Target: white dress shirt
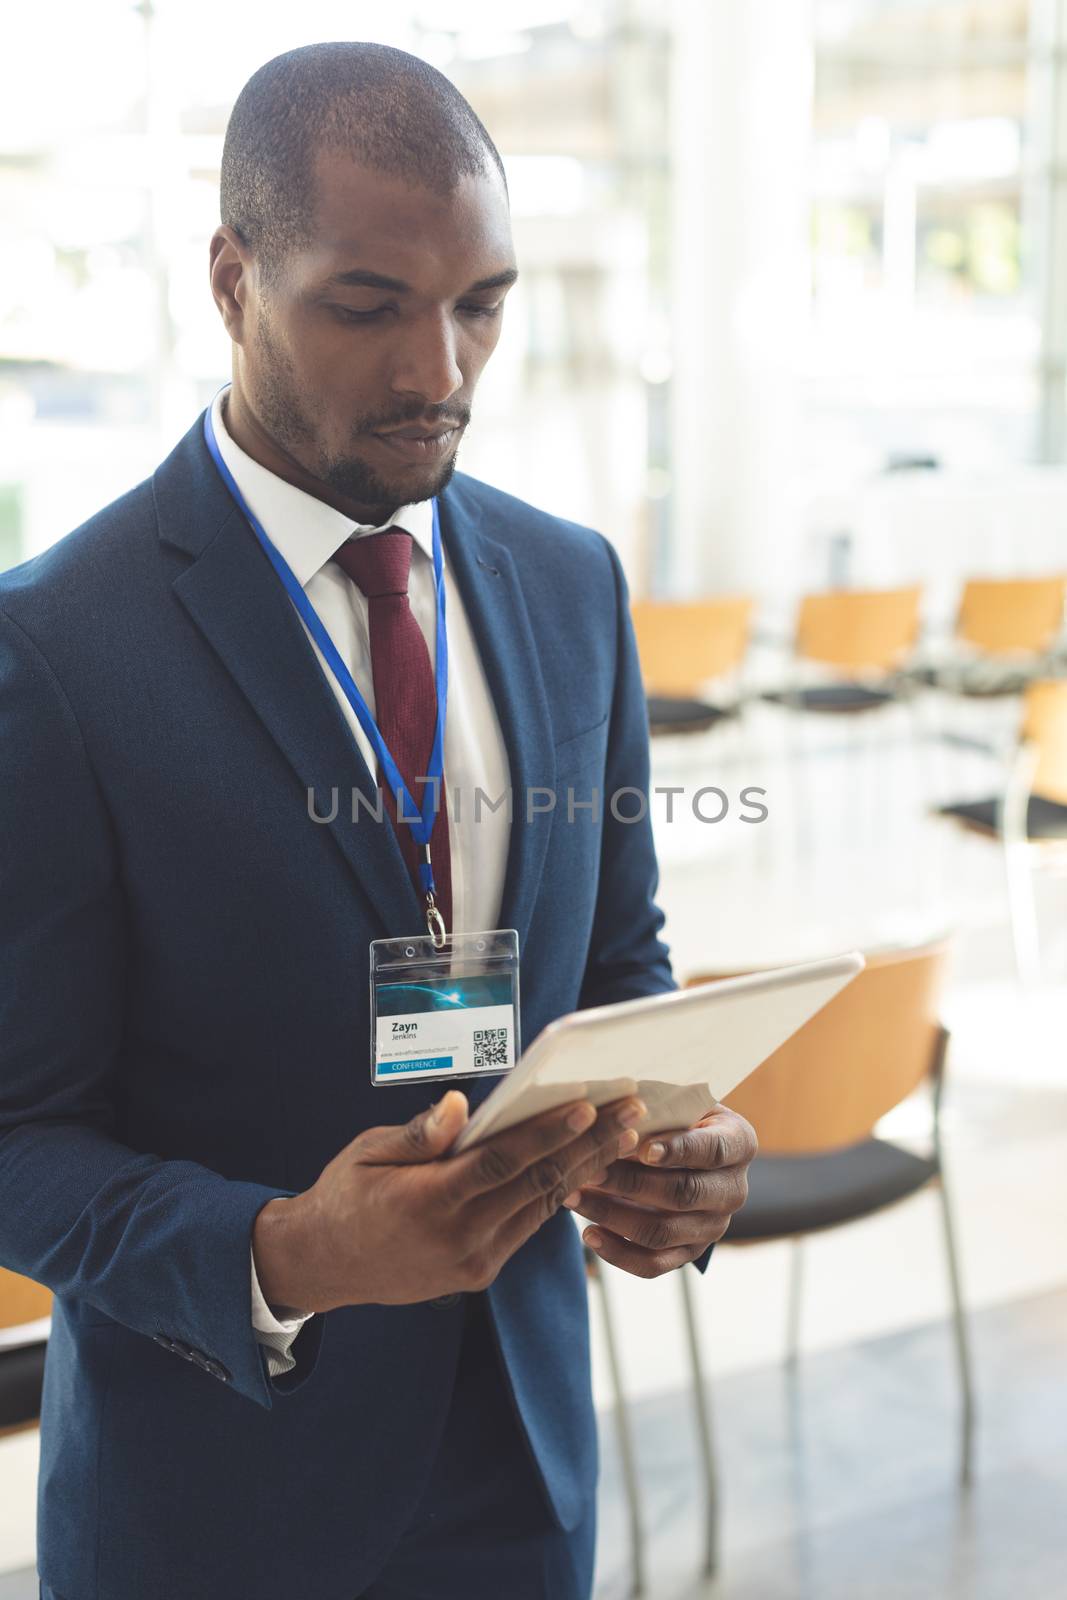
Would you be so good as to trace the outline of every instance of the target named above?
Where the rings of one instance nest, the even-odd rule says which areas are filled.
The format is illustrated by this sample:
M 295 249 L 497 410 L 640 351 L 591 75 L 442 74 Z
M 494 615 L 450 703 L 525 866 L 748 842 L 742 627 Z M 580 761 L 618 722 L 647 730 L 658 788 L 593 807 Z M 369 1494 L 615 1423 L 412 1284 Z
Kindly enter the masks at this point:
M 249 506 L 301 584 L 372 712 L 375 708 L 366 598 L 331 556 L 347 540 L 399 525 L 413 536 L 409 602 L 435 662 L 436 610 L 432 553 L 432 509 L 429 501 L 402 507 L 378 529 L 354 523 L 342 513 L 277 476 L 241 450 L 226 429 L 223 410 L 226 387 L 213 399 L 212 420 L 221 456 Z M 493 800 L 506 792 L 511 779 L 501 730 L 470 624 L 457 585 L 448 583 L 445 564 L 449 665 L 449 687 L 444 747 L 445 795 L 462 794 L 459 822 L 449 816 L 454 933 L 494 929 L 498 924 L 509 840 L 507 806 L 474 808 L 476 787 Z M 290 1348 L 307 1316 L 288 1308 L 266 1306 L 252 1260 L 252 1323 L 273 1377 L 296 1365 Z M 301 618 L 302 624 L 372 777 L 376 777 L 376 757 L 356 715 Z M 316 796 L 318 812 L 329 811 L 331 796 Z M 341 795 L 338 801 L 343 814 L 351 796 Z M 389 1121 L 387 1100 L 382 1105 L 382 1121 Z

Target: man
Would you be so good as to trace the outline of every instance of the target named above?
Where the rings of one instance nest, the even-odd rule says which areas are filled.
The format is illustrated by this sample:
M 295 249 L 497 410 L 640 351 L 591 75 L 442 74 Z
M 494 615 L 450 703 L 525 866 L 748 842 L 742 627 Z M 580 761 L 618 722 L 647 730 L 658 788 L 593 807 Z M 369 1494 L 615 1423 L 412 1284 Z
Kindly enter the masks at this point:
M 376 748 L 303 610 L 306 597 L 411 786 L 422 776 L 435 725 L 434 496 L 442 534 L 449 670 L 442 795 L 512 792 L 514 811 L 440 808 L 431 839 L 436 894 L 450 932 L 515 928 L 520 936 L 523 1037 L 570 1010 L 671 988 L 649 825 L 526 803 L 526 795 L 648 787 L 646 720 L 620 565 L 606 540 L 453 472 L 477 380 L 498 339 L 504 298 L 516 274 L 502 167 L 487 133 L 447 79 L 401 51 L 350 43 L 313 46 L 268 62 L 241 92 L 226 136 L 220 225 L 211 242 L 211 288 L 233 346 L 233 380 L 150 479 L 0 582 L 0 740 L 7 759 L 0 844 L 0 1261 L 56 1291 L 43 1403 L 39 1554 L 43 1595 L 55 1600 L 307 1600 L 589 1596 L 596 1460 L 581 1246 L 568 1207 L 594 1223 L 585 1240 L 609 1263 L 647 1278 L 706 1257 L 744 1197 L 752 1130 L 727 1110 L 636 1150 L 640 1103 L 564 1106 L 461 1154 L 447 1154 L 468 1113 L 497 1079 L 377 1087 L 369 1075 L 368 949 L 374 939 L 425 932 L 422 881 L 404 815 L 350 815 L 349 792 L 376 799 Z M 287 593 L 257 524 L 300 590 Z

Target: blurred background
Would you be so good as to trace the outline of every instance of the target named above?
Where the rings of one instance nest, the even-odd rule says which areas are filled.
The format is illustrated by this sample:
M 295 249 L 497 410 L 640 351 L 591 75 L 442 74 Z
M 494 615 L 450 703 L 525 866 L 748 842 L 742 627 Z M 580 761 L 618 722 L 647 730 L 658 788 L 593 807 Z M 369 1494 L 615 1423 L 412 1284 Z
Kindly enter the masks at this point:
M 1067 9 L 1061 0 L 400 0 L 303 0 L 296 18 L 236 0 L 54 0 L 5 19 L 0 101 L 0 569 L 34 555 L 154 469 L 229 374 L 229 347 L 208 290 L 207 257 L 228 108 L 251 71 L 282 49 L 352 36 L 409 48 L 449 74 L 490 129 L 508 171 L 521 276 L 479 394 L 461 468 L 611 537 L 627 569 L 649 700 L 662 907 L 682 983 L 860 947 L 871 970 L 736 1097 L 762 1136 L 750 1201 L 707 1272 L 642 1283 L 604 1268 L 590 1278 L 604 1466 L 597 1600 L 640 1590 L 661 1600 L 1048 1596 L 1067 1575 L 1067 641 Z M 0 1279 L 0 1492 L 0 1598 L 35 1597 L 33 1377 L 47 1332 L 47 1305 Z

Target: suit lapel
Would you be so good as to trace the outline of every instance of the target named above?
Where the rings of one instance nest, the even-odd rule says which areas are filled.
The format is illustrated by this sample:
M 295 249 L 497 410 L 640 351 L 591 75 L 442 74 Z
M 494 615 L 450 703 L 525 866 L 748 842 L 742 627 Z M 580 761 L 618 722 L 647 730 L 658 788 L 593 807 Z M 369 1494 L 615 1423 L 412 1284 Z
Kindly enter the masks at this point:
M 421 905 L 388 820 L 379 825 L 364 812 L 357 826 L 351 820 L 352 790 L 373 810 L 379 793 L 295 610 L 254 535 L 220 479 L 203 440 L 201 416 L 153 477 L 160 538 L 193 558 L 173 581 L 174 592 L 286 759 L 305 793 L 313 790 L 319 815 L 331 811 L 331 790 L 338 789 L 338 814 L 326 826 L 376 911 L 387 936 L 401 937 L 424 925 Z M 527 934 L 552 824 L 550 811 L 526 818 L 528 790 L 555 785 L 555 764 L 548 705 L 533 632 L 510 551 L 482 531 L 482 510 L 461 478 L 441 495 L 441 526 L 450 576 L 460 587 L 499 719 L 510 766 L 513 810 L 500 925 L 517 929 L 521 950 Z
M 540 812 L 527 819 L 527 793 L 538 787 L 555 788 L 555 763 L 548 704 L 534 635 L 510 550 L 483 532 L 481 508 L 462 479 L 453 481 L 440 500 L 441 526 L 450 574 L 459 585 L 495 705 L 509 761 L 513 808 L 500 926 L 517 929 L 521 951 L 529 927 L 552 824 L 552 812 Z M 546 798 L 534 796 L 535 805 Z
M 313 791 L 318 815 L 329 814 L 333 789 L 337 788 L 337 816 L 326 826 L 375 909 L 386 934 L 399 938 L 423 926 L 423 913 L 388 819 L 379 824 L 363 809 L 358 824 L 352 823 L 352 790 L 359 791 L 372 813 L 377 804 L 378 786 L 361 755 L 296 612 L 253 533 L 221 481 L 203 442 L 201 418 L 155 475 L 154 484 L 161 539 L 186 551 L 194 559 L 173 581 L 174 592 L 289 763 L 304 793 Z M 306 800 L 301 799 L 300 817 L 307 818 Z

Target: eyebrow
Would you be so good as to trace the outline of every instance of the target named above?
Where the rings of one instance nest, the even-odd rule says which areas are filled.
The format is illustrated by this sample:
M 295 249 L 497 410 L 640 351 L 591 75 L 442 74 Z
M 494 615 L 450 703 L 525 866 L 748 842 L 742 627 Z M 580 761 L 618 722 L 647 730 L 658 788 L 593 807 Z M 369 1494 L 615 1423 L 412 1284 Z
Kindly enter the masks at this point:
M 336 287 L 340 286 L 373 288 L 400 293 L 411 293 L 411 286 L 401 280 L 369 270 L 354 268 L 333 274 L 325 282 L 325 287 Z M 465 293 L 477 293 L 510 287 L 518 278 L 518 269 L 508 268 L 469 286 Z

